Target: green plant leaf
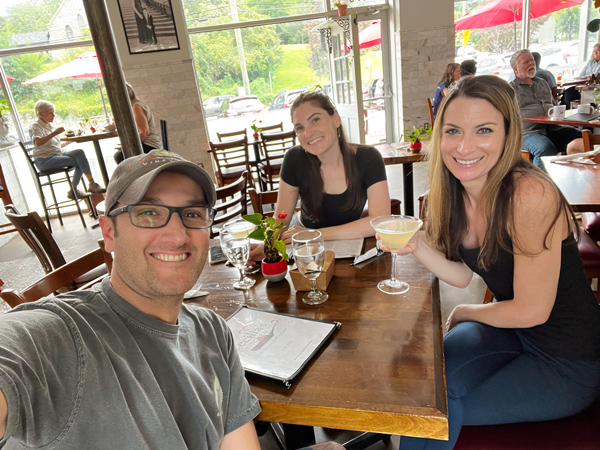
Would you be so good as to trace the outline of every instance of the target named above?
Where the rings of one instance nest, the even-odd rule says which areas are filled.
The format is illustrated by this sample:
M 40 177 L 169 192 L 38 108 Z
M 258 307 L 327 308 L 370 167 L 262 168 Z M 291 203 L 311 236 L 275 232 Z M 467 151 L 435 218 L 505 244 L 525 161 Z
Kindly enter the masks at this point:
M 251 233 L 250 233 L 248 237 L 251 239 L 263 240 L 265 239 L 264 230 L 261 228 L 257 228 Z
M 261 224 L 262 219 L 262 215 L 258 213 L 250 215 L 243 215 L 242 218 L 247 221 L 255 225 L 260 226 Z
M 274 247 L 279 251 L 283 258 L 287 261 L 289 261 L 289 258 L 286 251 L 286 246 L 284 242 L 280 240 L 276 240 L 275 242 L 274 240 Z

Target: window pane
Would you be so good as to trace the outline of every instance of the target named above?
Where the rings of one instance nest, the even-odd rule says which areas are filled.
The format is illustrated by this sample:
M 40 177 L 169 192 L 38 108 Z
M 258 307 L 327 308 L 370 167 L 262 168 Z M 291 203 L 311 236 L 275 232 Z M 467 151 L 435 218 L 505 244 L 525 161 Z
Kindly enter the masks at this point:
M 10 48 L 63 43 L 81 40 L 90 39 L 89 24 L 88 26 L 82 0 L 74 0 L 67 2 L 57 0 L 4 0 L 0 12 L 5 12 L 6 16 L 0 17 L 0 48 Z
M 324 11 L 323 0 L 292 0 L 284 2 L 280 0 L 217 0 L 213 2 L 194 0 L 183 0 L 188 28 L 192 28 L 200 26 L 224 24 L 235 22 L 241 22 L 300 15 Z M 294 38 L 292 34 L 287 38 Z
M 246 129 L 250 140 L 253 132 L 250 125 L 254 122 L 258 128 L 281 123 L 286 131 L 292 129 L 289 108 L 294 99 L 303 91 L 317 84 L 323 86 L 329 83 L 327 47 L 319 32 L 311 30 L 322 21 L 301 22 L 196 34 L 190 36 L 199 83 L 211 141 L 219 141 L 216 134 Z

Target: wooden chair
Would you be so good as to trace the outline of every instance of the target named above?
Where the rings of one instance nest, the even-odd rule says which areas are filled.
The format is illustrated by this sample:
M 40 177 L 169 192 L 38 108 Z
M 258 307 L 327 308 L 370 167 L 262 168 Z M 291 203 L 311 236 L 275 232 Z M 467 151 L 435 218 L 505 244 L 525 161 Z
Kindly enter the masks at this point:
M 431 99 L 430 98 L 426 98 L 426 99 L 428 110 L 430 121 L 430 125 L 432 128 L 434 123 L 433 108 L 433 104 Z
M 6 210 L 6 216 L 19 233 L 25 242 L 33 251 L 40 263 L 45 273 L 48 274 L 65 265 L 66 261 L 62 252 L 51 234 L 40 217 L 37 212 L 33 211 L 24 215 L 18 213 L 16 209 L 13 205 L 7 205 Z M 105 265 L 94 272 L 87 274 L 83 271 L 81 275 L 85 275 L 74 281 L 75 283 L 70 287 L 70 291 L 83 284 L 101 275 L 109 273 Z
M 263 133 L 266 131 L 273 132 L 280 131 L 278 132 L 283 132 L 283 122 L 278 123 L 280 124 L 269 125 L 267 126 L 260 126 L 260 132 L 264 132 Z
M 216 189 L 216 197 L 217 201 L 215 207 L 216 215 L 210 230 L 210 237 L 213 238 L 219 234 L 220 228 L 215 229 L 215 225 L 219 225 L 241 216 L 247 214 L 247 179 L 249 172 L 244 170 L 241 177 L 234 182 L 230 184 Z
M 12 205 L 13 203 L 12 199 L 8 190 L 8 188 L 3 172 L 1 164 L 0 165 L 0 198 L 5 208 L 8 205 Z M 11 223 L 5 224 L 0 224 L 0 235 L 11 233 L 17 231 Z
M 231 140 L 230 138 L 235 138 L 240 139 L 244 137 L 248 138 L 247 137 L 247 130 L 245 129 L 241 129 L 243 130 L 234 131 L 226 133 L 221 133 L 217 132 L 217 134 L 216 132 L 219 142 L 224 142 L 224 139 L 226 139 L 225 142 Z
M 162 119 L 160 121 L 160 126 L 162 139 L 163 149 L 168 151 L 170 150 L 169 145 L 168 136 L 167 121 Z
M 9 306 L 14 307 L 22 303 L 32 302 L 60 291 L 66 290 L 70 290 L 77 279 L 83 275 L 97 269 L 105 264 L 105 258 L 103 248 L 98 248 L 69 263 L 62 266 L 52 271 L 39 280 L 20 291 L 12 289 L 5 289 L 0 292 L 0 296 Z M 81 289 L 87 289 L 101 280 L 109 274 L 107 272 L 91 280 L 81 287 Z
M 392 198 L 391 200 L 390 198 L 390 207 L 391 214 L 396 215 L 401 215 L 401 208 L 400 210 L 401 201 L 397 199 Z M 367 217 L 368 217 L 369 214 L 368 209 L 368 203 L 365 207 L 361 216 L 362 218 Z
M 265 216 L 272 217 L 274 213 L 277 201 L 278 191 L 274 190 L 257 192 L 253 187 L 248 188 L 248 193 L 254 213 L 259 213 Z M 267 205 L 271 205 L 271 211 L 265 211 L 264 206 Z
M 57 201 L 54 189 L 54 185 L 61 183 L 68 183 L 69 190 L 73 193 L 75 199 L 75 191 L 72 184 L 70 173 L 75 170 L 75 166 L 69 166 L 41 171 L 35 165 L 33 161 L 33 153 L 34 147 L 31 141 L 26 142 L 19 142 L 28 163 L 34 175 L 38 192 L 44 211 L 48 228 L 52 232 L 50 221 L 49 211 L 56 210 L 59 221 L 62 227 L 63 222 L 60 210 L 67 207 L 76 206 L 79 215 L 84 228 L 87 227 L 79 202 L 85 199 Z M 44 188 L 49 186 L 52 198 L 51 203 L 44 194 Z M 59 178 L 53 177 L 57 175 L 59 175 Z
M 260 132 L 260 148 L 262 161 L 257 163 L 257 168 L 261 190 L 276 189 L 275 182 L 275 178 L 279 175 L 284 155 L 288 149 L 296 145 L 296 135 L 294 130 L 289 132 L 269 133 Z
M 215 173 L 218 183 L 221 187 L 233 182 L 239 178 L 245 170 L 250 174 L 250 167 L 248 147 L 248 140 L 245 135 L 242 139 L 238 140 L 219 143 L 215 143 L 209 142 L 210 148 L 208 151 L 212 154 L 216 169 Z
M 594 241 L 600 241 L 600 214 L 593 212 L 582 212 L 581 217 L 582 227 Z M 587 152 L 594 150 L 594 145 L 600 145 L 600 134 L 594 134 L 589 130 L 583 130 L 582 134 L 584 151 Z

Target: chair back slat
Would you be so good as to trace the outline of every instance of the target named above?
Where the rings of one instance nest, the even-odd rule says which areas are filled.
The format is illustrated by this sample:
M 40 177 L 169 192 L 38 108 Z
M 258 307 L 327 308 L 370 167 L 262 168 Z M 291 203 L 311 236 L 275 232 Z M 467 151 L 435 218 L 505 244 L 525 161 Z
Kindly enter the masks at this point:
M 66 263 L 65 259 L 61 251 L 49 230 L 39 216 L 37 212 L 33 211 L 23 215 L 18 213 L 13 204 L 6 207 L 6 216 L 26 243 L 33 251 L 42 266 L 45 273 L 49 273 Z
M 271 125 L 265 126 L 260 126 L 261 133 L 262 132 L 269 131 L 271 132 L 277 130 L 278 130 L 281 132 L 283 132 L 283 122 L 281 122 L 278 124 Z
M 209 142 L 210 147 L 209 152 L 212 155 L 216 170 L 215 174 L 218 181 L 219 186 L 223 186 L 229 182 L 236 180 L 245 171 L 250 172 L 250 167 L 247 136 L 239 140 L 217 143 Z
M 212 238 L 218 235 L 220 227 L 215 228 L 215 225 L 220 225 L 230 220 L 241 216 L 247 214 L 247 178 L 249 172 L 244 171 L 240 177 L 234 182 L 228 185 L 216 189 L 216 194 L 217 202 L 215 206 L 216 214 L 211 230 L 210 236 Z
M 230 132 L 226 133 L 221 133 L 217 132 L 217 137 L 219 141 L 220 142 L 224 142 L 224 139 L 229 140 L 231 140 L 228 138 L 245 137 L 247 138 L 247 131 L 244 127 L 244 129 Z
M 263 186 L 263 190 L 270 189 L 275 189 L 275 179 L 279 174 L 283 158 L 287 150 L 296 145 L 296 135 L 294 130 L 286 132 L 270 133 L 260 133 L 260 147 L 263 160 L 259 165 L 259 174 L 261 178 L 261 186 Z
M 274 213 L 275 208 L 277 201 L 278 191 L 274 190 L 258 192 L 253 188 L 249 188 L 248 192 L 254 213 L 259 213 L 266 217 L 272 217 Z M 264 206 L 269 204 L 272 206 L 273 212 L 265 212 Z

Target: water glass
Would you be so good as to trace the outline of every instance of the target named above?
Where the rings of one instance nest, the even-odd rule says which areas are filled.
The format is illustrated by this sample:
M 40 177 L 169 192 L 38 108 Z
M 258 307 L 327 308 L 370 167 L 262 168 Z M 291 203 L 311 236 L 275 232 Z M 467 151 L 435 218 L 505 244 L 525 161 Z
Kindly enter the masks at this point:
M 237 238 L 243 238 L 248 236 L 256 229 L 256 225 L 253 224 L 241 218 L 237 218 L 227 222 L 223 225 L 223 229 Z M 245 265 L 243 270 L 246 275 L 257 273 L 260 269 L 260 264 L 255 264 L 251 266 Z
M 304 303 L 311 305 L 317 305 L 325 302 L 328 298 L 328 293 L 317 290 L 317 284 L 316 280 L 321 273 L 324 265 L 325 255 L 324 241 L 320 232 L 316 230 L 307 230 L 296 233 L 292 237 L 292 246 L 295 263 L 300 273 L 311 282 L 311 291 L 306 294 L 302 299 Z
M 243 270 L 249 257 L 250 251 L 250 241 L 247 236 L 238 238 L 224 229 L 221 229 L 220 236 L 221 248 L 231 264 L 239 270 L 241 279 L 233 284 L 233 288 L 240 290 L 246 290 L 252 287 L 256 281 L 250 278 L 246 278 Z

